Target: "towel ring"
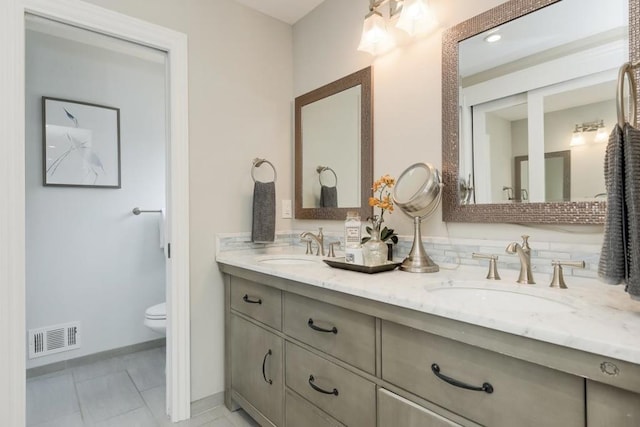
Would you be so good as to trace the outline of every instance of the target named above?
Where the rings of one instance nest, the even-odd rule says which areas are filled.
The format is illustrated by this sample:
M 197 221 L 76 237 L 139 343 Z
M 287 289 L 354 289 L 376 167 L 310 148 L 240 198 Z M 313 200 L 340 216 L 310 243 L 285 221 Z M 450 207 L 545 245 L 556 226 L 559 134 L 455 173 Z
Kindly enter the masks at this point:
M 333 174 L 335 181 L 334 187 L 335 186 L 337 186 L 337 180 L 338 182 L 337 176 L 334 170 L 331 168 L 327 166 L 317 166 L 316 170 L 319 176 L 319 181 L 321 186 L 324 185 L 322 181 L 322 173 L 328 171 L 329 171 Z
M 258 158 L 254 158 L 252 162 L 251 175 L 252 178 L 254 182 L 258 182 L 257 181 L 254 174 L 255 169 L 259 167 L 264 163 L 270 165 L 273 170 L 274 177 L 273 178 L 273 182 L 276 182 L 277 177 L 277 173 L 275 168 L 273 164 L 269 161 L 265 159 Z
M 625 76 L 627 76 L 630 84 L 631 111 L 629 117 L 629 122 L 633 127 L 637 127 L 637 105 L 636 107 L 637 100 L 636 95 L 637 87 L 634 74 L 634 70 L 640 66 L 640 61 L 634 63 L 628 62 L 622 65 L 619 70 L 617 85 L 616 103 L 617 109 L 618 123 L 620 127 L 623 127 L 626 121 L 625 117 L 624 100 L 624 90 Z

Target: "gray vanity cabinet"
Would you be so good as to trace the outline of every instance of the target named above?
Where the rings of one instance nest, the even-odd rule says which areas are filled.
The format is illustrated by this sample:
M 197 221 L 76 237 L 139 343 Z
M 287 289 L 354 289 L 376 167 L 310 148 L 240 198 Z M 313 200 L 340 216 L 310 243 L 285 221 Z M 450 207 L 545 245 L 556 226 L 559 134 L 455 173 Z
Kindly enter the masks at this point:
M 584 410 L 584 381 L 578 377 L 455 341 L 391 322 L 382 321 L 382 375 L 384 379 L 429 401 L 483 425 L 499 427 L 525 426 L 566 427 L 585 425 Z
M 225 274 L 226 364 L 225 404 L 231 409 L 238 404 L 263 426 L 280 427 L 512 427 L 640 427 L 640 400 L 637 365 L 617 360 L 616 375 L 599 377 L 603 358 L 599 356 L 440 317 L 223 264 Z
M 231 315 L 231 382 L 233 390 L 276 426 L 283 425 L 284 396 L 283 375 L 283 358 L 284 350 L 282 338 L 236 315 Z
M 635 393 L 593 381 L 587 380 L 586 396 L 587 408 L 587 418 L 589 427 L 606 427 L 610 426 L 621 427 L 636 427 L 640 426 L 640 394 Z

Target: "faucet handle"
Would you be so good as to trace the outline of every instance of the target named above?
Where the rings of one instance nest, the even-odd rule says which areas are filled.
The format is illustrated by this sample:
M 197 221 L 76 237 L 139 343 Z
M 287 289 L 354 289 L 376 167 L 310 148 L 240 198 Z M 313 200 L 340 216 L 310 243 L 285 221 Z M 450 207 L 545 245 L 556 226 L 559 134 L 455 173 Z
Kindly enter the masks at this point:
M 305 242 L 306 244 L 306 250 L 305 254 L 307 255 L 312 254 L 312 242 L 310 238 L 301 238 L 301 242 Z
M 528 240 L 530 236 L 528 235 L 522 235 L 522 240 L 523 238 L 522 245 L 523 249 L 525 248 L 529 248 L 529 244 Z
M 489 259 L 489 269 L 488 273 L 486 277 L 488 279 L 497 280 L 501 280 L 498 272 L 497 267 L 496 261 L 498 260 L 498 256 L 492 254 L 472 253 L 472 259 Z
M 567 289 L 566 282 L 565 284 L 562 266 L 577 268 L 585 268 L 585 261 L 563 261 L 553 260 L 551 263 L 554 268 L 552 280 L 549 286 L 553 288 Z
M 334 241 L 336 242 L 332 242 L 329 244 L 329 248 L 328 257 L 335 257 L 334 246 L 338 245 L 338 246 L 340 245 L 340 241 Z

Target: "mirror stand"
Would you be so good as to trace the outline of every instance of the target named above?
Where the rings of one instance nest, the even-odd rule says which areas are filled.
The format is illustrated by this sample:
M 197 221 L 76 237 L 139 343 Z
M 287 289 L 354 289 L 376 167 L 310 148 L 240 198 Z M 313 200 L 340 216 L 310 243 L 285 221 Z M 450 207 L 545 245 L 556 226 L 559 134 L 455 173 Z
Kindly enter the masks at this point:
M 405 258 L 400 267 L 401 270 L 409 272 L 420 273 L 433 273 L 439 271 L 439 267 L 427 254 L 422 242 L 421 233 L 421 217 L 416 216 L 414 219 L 414 241 L 409 255 Z
M 416 163 L 405 170 L 399 177 L 393 190 L 393 202 L 408 216 L 414 219 L 414 239 L 410 253 L 401 264 L 400 269 L 404 271 L 416 273 L 431 273 L 438 272 L 439 268 L 427 254 L 422 243 L 421 232 L 421 221 L 433 214 L 441 202 L 442 198 L 442 184 L 438 170 L 428 163 Z

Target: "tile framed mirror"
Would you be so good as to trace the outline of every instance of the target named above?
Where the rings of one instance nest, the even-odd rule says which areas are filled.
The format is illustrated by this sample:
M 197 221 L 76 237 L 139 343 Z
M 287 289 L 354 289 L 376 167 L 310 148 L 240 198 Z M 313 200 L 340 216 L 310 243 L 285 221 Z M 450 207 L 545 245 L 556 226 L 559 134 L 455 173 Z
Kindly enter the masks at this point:
M 616 120 L 615 96 L 618 70 L 624 62 L 639 60 L 640 27 L 640 3 L 636 0 L 511 0 L 451 28 L 443 34 L 443 207 L 443 220 L 450 222 L 581 224 L 603 224 L 606 209 L 603 166 L 606 142 Z M 554 160 L 550 153 L 562 153 L 562 159 Z
M 373 177 L 373 126 L 372 103 L 372 67 L 368 67 L 297 97 L 295 101 L 295 219 L 305 219 L 344 220 L 348 211 L 358 211 L 363 219 L 372 214 L 368 203 Z

